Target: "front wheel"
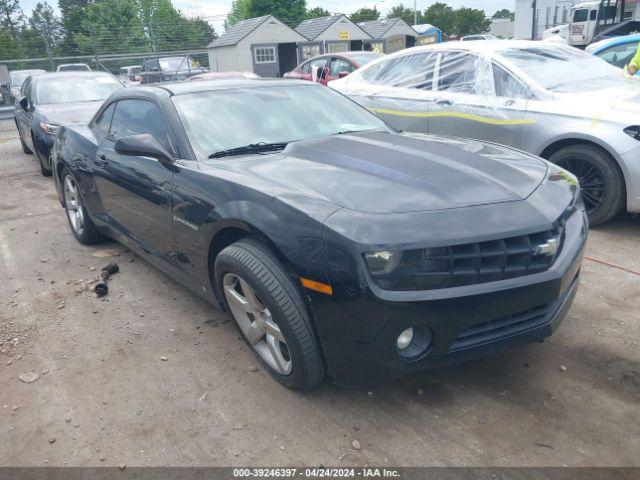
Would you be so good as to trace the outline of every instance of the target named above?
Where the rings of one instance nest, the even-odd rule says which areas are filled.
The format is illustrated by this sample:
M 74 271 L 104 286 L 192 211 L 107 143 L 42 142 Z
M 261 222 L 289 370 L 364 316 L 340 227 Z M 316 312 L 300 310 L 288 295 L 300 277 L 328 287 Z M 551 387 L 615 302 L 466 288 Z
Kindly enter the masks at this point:
M 63 198 L 64 207 L 66 211 L 69 224 L 74 237 L 81 243 L 87 245 L 92 245 L 104 237 L 102 235 L 89 216 L 81 198 L 78 185 L 72 175 L 65 169 L 62 174 Z
M 596 147 L 588 145 L 575 145 L 560 149 L 549 158 L 550 161 L 567 170 L 577 177 L 580 185 L 583 201 L 589 217 L 589 222 L 592 227 L 612 219 L 624 207 L 625 199 L 625 185 L 624 178 L 613 158 L 605 152 Z
M 252 348 L 263 365 L 276 380 L 289 388 L 304 390 L 314 387 L 322 380 L 324 373 L 320 350 L 312 329 L 310 319 L 301 294 L 284 268 L 269 249 L 261 243 L 252 239 L 243 239 L 224 249 L 216 258 L 215 267 L 216 282 L 223 294 L 225 304 L 234 319 L 246 342 Z

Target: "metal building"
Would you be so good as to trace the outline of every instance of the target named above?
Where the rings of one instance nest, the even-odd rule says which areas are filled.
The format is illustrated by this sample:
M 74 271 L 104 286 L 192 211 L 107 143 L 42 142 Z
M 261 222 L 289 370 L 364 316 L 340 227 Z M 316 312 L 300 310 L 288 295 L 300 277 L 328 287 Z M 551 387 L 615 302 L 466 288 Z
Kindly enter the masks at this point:
M 325 53 L 333 53 L 358 50 L 363 50 L 363 41 L 372 39 L 370 35 L 344 15 L 340 14 L 306 20 L 300 23 L 296 28 L 296 32 L 303 36 L 304 40 L 300 42 L 298 52 L 299 62 L 317 55 Z
M 371 36 L 372 40 L 364 40 L 364 44 L 370 44 L 372 50 L 384 53 L 392 53 L 415 45 L 416 38 L 419 34 L 403 20 L 399 18 L 389 18 L 391 19 L 377 20 L 362 22 L 356 24 Z
M 279 77 L 297 65 L 297 44 L 307 39 L 289 27 L 272 15 L 242 20 L 226 30 L 224 34 L 214 41 L 207 47 L 211 71 L 223 72 L 228 71 L 252 71 L 263 77 Z

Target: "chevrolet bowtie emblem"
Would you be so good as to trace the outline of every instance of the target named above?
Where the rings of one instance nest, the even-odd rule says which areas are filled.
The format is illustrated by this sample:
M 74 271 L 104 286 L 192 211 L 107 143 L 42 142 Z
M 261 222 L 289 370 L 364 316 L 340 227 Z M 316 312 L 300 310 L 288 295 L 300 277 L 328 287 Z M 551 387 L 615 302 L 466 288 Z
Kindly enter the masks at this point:
M 535 247 L 533 254 L 535 256 L 542 255 L 546 255 L 553 256 L 557 253 L 559 244 L 558 239 L 554 238 L 548 240 L 544 243 L 540 244 Z

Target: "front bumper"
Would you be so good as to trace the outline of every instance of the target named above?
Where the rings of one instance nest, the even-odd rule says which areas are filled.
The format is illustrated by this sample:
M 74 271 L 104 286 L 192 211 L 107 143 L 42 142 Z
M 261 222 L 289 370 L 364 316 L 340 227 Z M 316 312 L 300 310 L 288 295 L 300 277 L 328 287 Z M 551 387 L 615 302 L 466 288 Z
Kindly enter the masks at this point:
M 640 146 L 624 154 L 619 156 L 618 160 L 620 165 L 622 166 L 625 177 L 627 192 L 627 210 L 632 213 L 636 213 L 640 212 Z
M 380 291 L 371 281 L 365 292 L 353 295 L 352 299 L 313 295 L 312 302 L 318 336 L 322 345 L 328 374 L 336 381 L 351 384 L 371 384 L 385 378 L 396 377 L 432 368 L 474 359 L 514 346 L 544 339 L 554 332 L 570 307 L 577 291 L 582 257 L 587 235 L 587 220 L 583 210 L 577 208 L 566 224 L 566 235 L 563 249 L 550 269 L 541 273 L 477 285 L 420 292 L 398 292 Z M 395 346 L 399 334 L 409 326 L 417 330 L 431 329 L 432 344 L 425 354 L 412 359 L 403 358 Z

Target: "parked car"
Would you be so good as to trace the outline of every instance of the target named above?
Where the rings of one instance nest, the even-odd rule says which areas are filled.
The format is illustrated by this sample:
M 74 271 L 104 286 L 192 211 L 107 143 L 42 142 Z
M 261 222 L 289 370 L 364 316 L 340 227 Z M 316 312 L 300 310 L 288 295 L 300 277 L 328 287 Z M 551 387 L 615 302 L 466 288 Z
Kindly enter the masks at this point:
M 35 76 L 29 76 L 22 85 L 20 101 L 15 104 L 14 116 L 24 154 L 35 153 L 44 176 L 51 176 L 51 166 L 50 153 L 56 135 L 63 125 L 78 124 L 87 124 L 106 97 L 122 86 L 111 74 L 100 72 L 64 72 L 60 73 L 46 73 Z
M 202 67 L 199 63 L 189 56 L 177 56 L 173 57 L 162 57 L 149 59 L 144 61 L 141 70 L 141 84 L 186 80 L 189 77 L 208 72 L 206 68 Z
M 497 40 L 499 39 L 495 36 L 490 34 L 479 34 L 475 35 L 471 35 L 465 36 L 460 39 L 460 41 L 475 41 L 482 40 L 480 41 L 493 40 Z
M 87 64 L 83 63 L 74 63 L 70 64 L 62 64 L 57 67 L 56 71 L 59 72 L 82 71 L 91 71 L 91 69 Z
M 623 69 L 628 66 L 631 61 L 634 57 L 640 44 L 640 34 L 635 34 L 603 40 L 587 47 L 586 51 L 591 54 L 600 58 L 610 64 L 618 68 Z M 640 71 L 636 74 L 640 77 Z
M 351 51 L 317 56 L 303 62 L 293 70 L 284 74 L 284 78 L 293 78 L 311 81 L 314 67 L 317 68 L 319 83 L 326 84 L 330 81 L 346 76 L 358 68 L 366 64 L 383 56 L 383 54 L 363 51 Z
M 33 76 L 38 75 L 42 73 L 46 73 L 46 71 L 41 69 L 32 69 L 28 70 L 15 70 L 10 72 L 10 97 L 6 103 L 9 104 L 14 104 L 16 99 L 20 98 L 20 90 L 24 82 L 28 76 Z
M 503 41 L 451 43 L 408 49 L 388 56 L 366 66 L 344 79 L 331 82 L 331 86 L 379 114 L 392 125 L 403 130 L 477 138 L 515 147 L 550 160 L 574 173 L 582 183 L 582 192 L 592 225 L 607 221 L 625 207 L 630 212 L 640 212 L 640 121 L 640 92 L 634 82 L 624 78 L 619 70 L 575 48 L 552 42 Z
M 234 79 L 257 79 L 262 77 L 252 72 L 230 71 L 228 72 L 209 72 L 196 75 L 188 78 L 189 81 L 199 80 Z
M 10 104 L 12 95 L 11 94 L 11 84 L 9 71 L 7 66 L 3 64 L 0 64 L 0 104 Z
M 136 85 L 140 83 L 141 79 L 141 65 L 132 65 L 130 66 L 124 66 L 120 68 L 118 77 L 121 82 L 125 85 Z
M 566 171 L 539 158 L 505 147 L 477 141 L 396 133 L 374 115 L 330 89 L 307 82 L 265 79 L 187 82 L 119 90 L 106 101 L 89 125 L 62 127 L 54 153 L 55 184 L 74 236 L 80 243 L 91 244 L 105 235 L 117 239 L 207 300 L 227 310 L 266 369 L 282 384 L 300 389 L 313 387 L 326 375 L 343 382 L 360 383 L 468 359 L 551 335 L 563 318 L 575 295 L 587 230 L 587 220 L 576 179 Z

